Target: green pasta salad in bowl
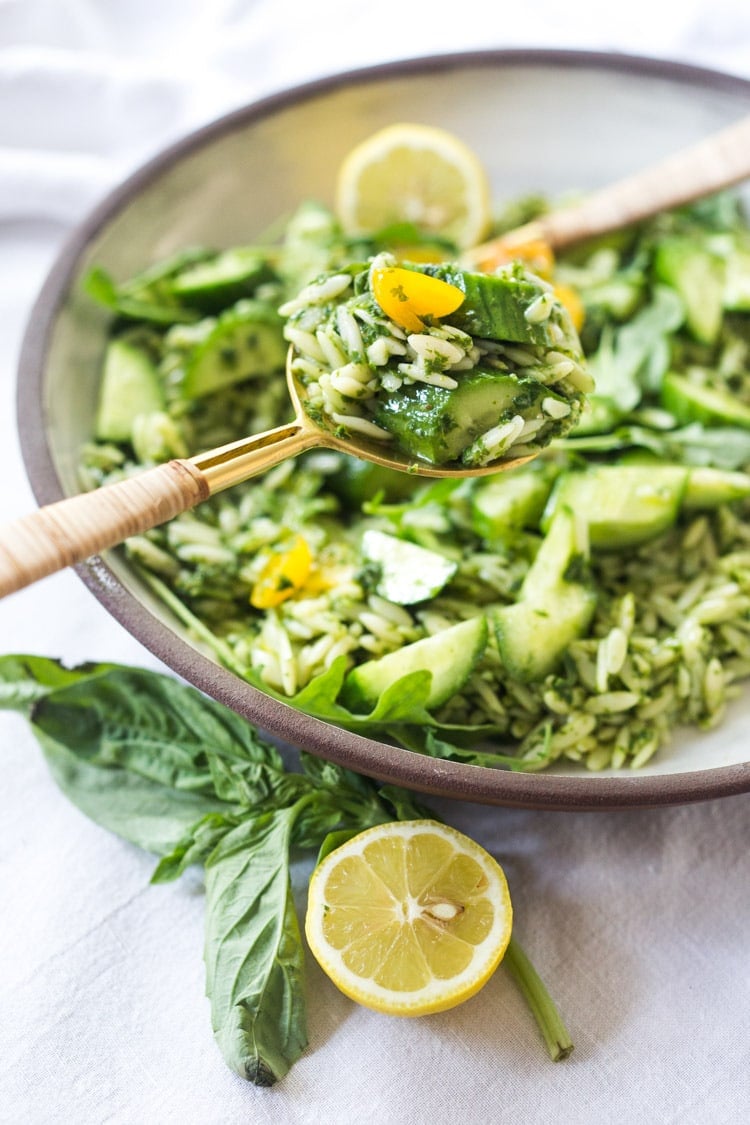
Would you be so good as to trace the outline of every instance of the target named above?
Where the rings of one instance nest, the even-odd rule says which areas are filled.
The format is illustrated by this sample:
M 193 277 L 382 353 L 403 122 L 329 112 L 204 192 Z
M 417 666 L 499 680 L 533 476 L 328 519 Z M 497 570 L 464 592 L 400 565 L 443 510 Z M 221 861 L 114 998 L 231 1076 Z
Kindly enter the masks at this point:
M 245 712 L 276 734 L 359 768 L 430 791 L 499 803 L 546 804 L 542 779 L 550 779 L 551 807 L 597 807 L 596 780 L 607 806 L 639 799 L 618 795 L 619 778 L 653 777 L 683 737 L 706 738 L 728 721 L 750 671 L 750 225 L 741 194 L 727 193 L 555 254 L 542 244 L 522 244 L 478 273 L 461 264 L 468 241 L 501 234 L 547 211 L 582 182 L 517 184 L 515 195 L 494 188 L 483 229 L 459 220 L 405 216 L 365 229 L 332 196 L 337 167 L 328 167 L 280 218 L 267 202 L 264 224 L 212 240 L 202 219 L 144 257 L 125 253 L 113 268 L 105 236 L 77 258 L 76 318 L 101 318 L 102 345 L 89 364 L 95 407 L 79 430 L 69 487 L 97 488 L 174 457 L 186 457 L 289 422 L 291 415 L 284 372 L 291 344 L 295 375 L 307 386 L 307 408 L 338 428 L 396 445 L 419 463 L 477 468 L 507 457 L 526 461 L 509 470 L 472 477 L 431 479 L 323 449 L 305 453 L 126 543 L 118 553 L 126 587 L 186 638 L 202 665 L 153 645 L 177 671 L 236 706 L 242 690 L 255 689 Z M 200 144 L 187 150 L 191 191 L 207 171 Z M 676 797 L 650 790 L 646 803 L 704 795 L 686 787 Z M 214 142 L 237 155 L 239 140 L 230 127 Z M 96 562 L 86 578 L 105 599 L 103 573 Z M 164 165 L 169 175 L 180 165 L 179 152 Z

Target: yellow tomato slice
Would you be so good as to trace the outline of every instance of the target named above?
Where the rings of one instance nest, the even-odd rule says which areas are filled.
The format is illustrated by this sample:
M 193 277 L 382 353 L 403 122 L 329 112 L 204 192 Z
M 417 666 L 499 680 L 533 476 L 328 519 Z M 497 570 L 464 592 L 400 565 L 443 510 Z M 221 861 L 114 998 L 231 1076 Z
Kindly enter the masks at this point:
M 438 319 L 456 310 L 464 300 L 464 294 L 459 288 L 441 280 L 415 271 L 399 267 L 373 268 L 371 279 L 372 290 L 376 301 L 385 314 L 398 325 L 413 333 L 422 331 L 425 318 Z
M 263 569 L 251 592 L 250 601 L 255 608 L 262 609 L 273 608 L 292 596 L 304 586 L 310 574 L 313 560 L 311 551 L 307 542 L 301 535 L 297 535 L 287 549 L 273 553 Z

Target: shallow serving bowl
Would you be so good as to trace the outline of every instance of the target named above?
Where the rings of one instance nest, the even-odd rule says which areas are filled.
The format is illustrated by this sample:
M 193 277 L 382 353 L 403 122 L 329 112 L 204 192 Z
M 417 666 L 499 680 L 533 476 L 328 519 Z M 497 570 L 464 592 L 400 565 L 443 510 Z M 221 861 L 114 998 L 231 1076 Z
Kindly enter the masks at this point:
M 308 84 L 239 110 L 194 133 L 162 153 L 110 194 L 74 233 L 48 277 L 29 322 L 20 363 L 18 414 L 22 447 L 31 484 L 40 504 L 77 491 L 76 467 L 81 445 L 91 433 L 99 362 L 105 345 L 108 318 L 81 293 L 80 280 L 95 263 L 121 278 L 182 247 L 201 243 L 219 246 L 248 242 L 306 197 L 330 202 L 335 171 L 349 148 L 376 129 L 404 118 L 443 126 L 461 135 L 480 155 L 488 169 L 498 201 L 531 192 L 558 194 L 597 187 L 634 171 L 750 112 L 750 82 L 704 69 L 627 56 L 548 51 L 493 51 L 396 62 Z M 637 772 L 593 773 L 570 766 L 538 774 L 523 774 L 438 761 L 356 735 L 304 715 L 247 684 L 202 652 L 117 551 L 90 561 L 78 571 L 93 594 L 122 625 L 176 673 L 280 739 L 370 775 L 424 792 L 490 804 L 562 809 L 589 809 L 684 802 L 750 791 L 750 755 L 744 731 L 750 700 L 738 701 L 722 725 L 711 733 L 679 732 L 658 758 Z

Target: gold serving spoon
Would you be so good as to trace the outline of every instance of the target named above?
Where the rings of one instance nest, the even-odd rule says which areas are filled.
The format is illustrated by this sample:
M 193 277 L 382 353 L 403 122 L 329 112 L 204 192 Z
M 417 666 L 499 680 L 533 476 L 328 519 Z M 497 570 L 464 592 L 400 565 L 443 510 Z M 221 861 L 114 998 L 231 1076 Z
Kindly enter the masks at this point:
M 378 442 L 358 434 L 344 438 L 312 420 L 304 410 L 304 389 L 294 380 L 287 357 L 287 380 L 295 414 L 295 421 L 270 431 L 244 438 L 214 450 L 147 469 L 129 479 L 48 505 L 0 528 L 0 598 L 122 542 L 127 538 L 161 524 L 226 488 L 260 474 L 280 462 L 315 447 L 326 447 L 422 477 L 475 476 L 511 469 L 531 458 L 501 460 L 481 467 L 460 469 L 416 463 L 388 445 L 388 456 Z M 542 238 L 554 249 L 623 227 L 735 184 L 750 176 L 750 117 L 746 117 L 711 137 L 642 172 L 595 192 L 574 206 L 555 211 L 530 224 L 463 254 L 461 262 L 471 268 L 482 268 L 482 263 L 495 259 L 500 249 L 534 238 Z
M 286 380 L 295 416 L 293 422 L 190 457 L 178 459 L 144 470 L 125 480 L 49 504 L 0 528 L 0 598 L 122 542 L 131 536 L 160 525 L 223 490 L 262 473 L 282 461 L 316 447 L 332 449 L 419 477 L 469 477 L 504 471 L 529 461 L 531 456 L 497 461 L 475 468 L 452 468 L 417 462 L 394 446 L 356 433 L 344 438 L 324 421 L 314 421 L 305 411 L 306 390 L 292 371 L 293 348 L 287 353 Z

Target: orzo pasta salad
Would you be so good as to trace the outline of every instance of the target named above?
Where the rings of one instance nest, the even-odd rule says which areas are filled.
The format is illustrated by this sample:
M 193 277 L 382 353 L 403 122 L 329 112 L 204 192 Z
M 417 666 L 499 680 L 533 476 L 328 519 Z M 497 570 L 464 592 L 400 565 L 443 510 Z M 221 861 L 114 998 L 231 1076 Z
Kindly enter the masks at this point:
M 170 457 L 188 455 L 289 420 L 283 368 L 291 340 L 321 409 L 342 427 L 375 428 L 427 461 L 475 464 L 518 449 L 539 454 L 525 466 L 482 478 L 426 482 L 333 452 L 305 454 L 126 544 L 125 550 L 194 638 L 240 677 L 325 720 L 429 754 L 486 766 L 539 771 L 562 759 L 590 769 L 637 768 L 667 748 L 680 724 L 716 725 L 750 669 L 750 231 L 736 197 L 721 196 L 554 257 L 541 246 L 522 247 L 473 284 L 490 293 L 516 283 L 528 287 L 522 337 L 476 329 L 465 301 L 444 313 L 418 305 L 425 280 L 466 289 L 458 247 L 437 232 L 404 222 L 369 234 L 346 234 L 333 210 L 312 201 L 299 206 L 274 244 L 191 249 L 123 281 L 92 272 L 88 291 L 114 311 L 95 432 L 80 457 L 83 482 L 93 488 Z M 436 405 L 479 370 L 511 389 L 502 417 L 455 444 L 455 416 Z M 516 200 L 494 219 L 496 233 L 546 209 L 544 199 Z M 388 301 L 403 280 L 409 274 L 401 310 Z M 431 401 L 424 426 L 412 400 Z

